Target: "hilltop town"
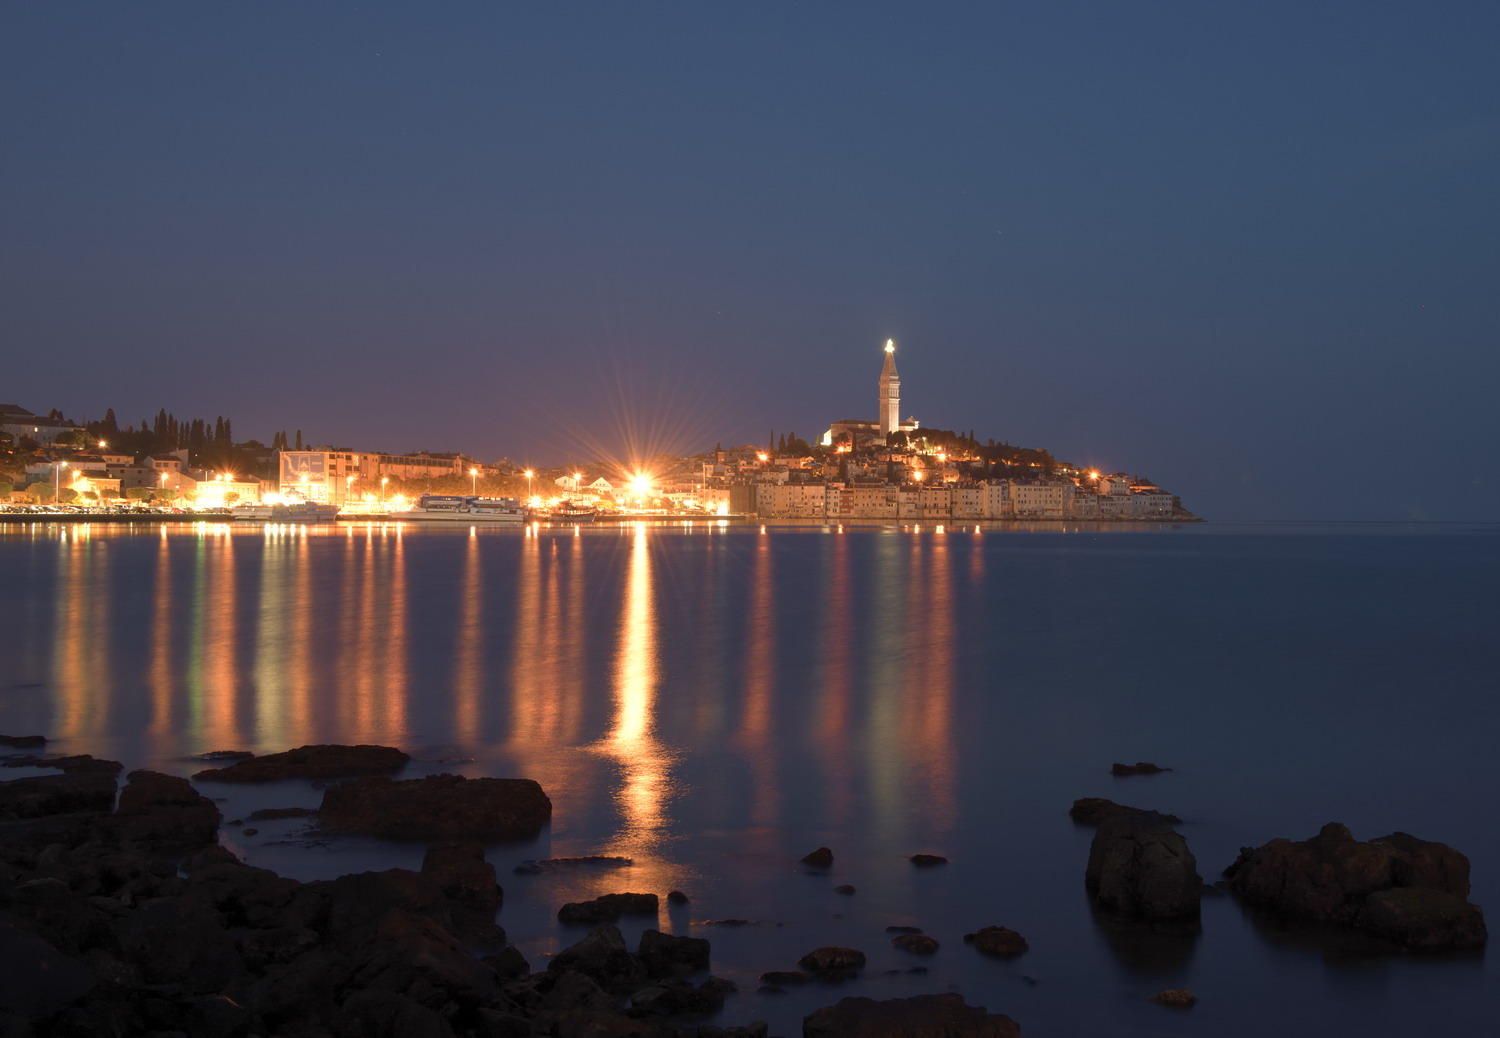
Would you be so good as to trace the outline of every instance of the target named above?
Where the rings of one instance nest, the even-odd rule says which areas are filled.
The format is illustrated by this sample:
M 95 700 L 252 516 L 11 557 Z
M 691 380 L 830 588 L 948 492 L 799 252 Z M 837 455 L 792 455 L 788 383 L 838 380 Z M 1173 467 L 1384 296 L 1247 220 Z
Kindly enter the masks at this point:
M 235 440 L 230 420 L 182 420 L 161 410 L 153 421 L 121 426 L 111 409 L 101 420 L 73 423 L 56 410 L 43 417 L 14 404 L 0 405 L 0 497 L 20 506 L 105 507 L 122 501 L 144 506 L 216 510 L 280 497 L 333 504 L 346 514 L 377 514 L 403 508 L 427 493 L 513 498 L 537 510 L 568 501 L 619 514 L 734 515 L 764 519 L 1057 520 L 1155 521 L 1195 519 L 1177 496 L 1138 474 L 1081 469 L 1037 448 L 1024 448 L 962 432 L 923 427 L 915 417 L 901 418 L 901 384 L 893 342 L 887 341 L 877 384 L 877 417 L 833 420 L 814 444 L 787 432 L 762 445 L 719 446 L 697 455 L 641 458 L 628 463 L 587 461 L 549 468 L 527 467 L 504 458 L 489 463 L 460 452 L 379 453 L 304 442 L 302 433 L 277 432 L 268 443 Z

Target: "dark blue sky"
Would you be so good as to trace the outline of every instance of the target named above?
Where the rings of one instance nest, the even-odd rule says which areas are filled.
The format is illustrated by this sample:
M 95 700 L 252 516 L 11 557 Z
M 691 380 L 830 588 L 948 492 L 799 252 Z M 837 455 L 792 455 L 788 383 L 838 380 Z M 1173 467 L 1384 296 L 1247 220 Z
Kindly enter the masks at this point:
M 1215 517 L 1500 519 L 1500 335 L 1500 6 L 1493 3 L 1303 3 L 881 4 L 9 4 L 0 9 L 0 323 L 7 377 L 0 399 L 76 415 L 228 414 L 242 437 L 300 425 L 311 439 L 382 449 L 460 449 L 546 463 L 625 438 L 684 450 L 793 430 L 811 438 L 832 418 L 872 416 L 882 340 L 898 339 L 907 410 L 923 420 L 1154 477 Z

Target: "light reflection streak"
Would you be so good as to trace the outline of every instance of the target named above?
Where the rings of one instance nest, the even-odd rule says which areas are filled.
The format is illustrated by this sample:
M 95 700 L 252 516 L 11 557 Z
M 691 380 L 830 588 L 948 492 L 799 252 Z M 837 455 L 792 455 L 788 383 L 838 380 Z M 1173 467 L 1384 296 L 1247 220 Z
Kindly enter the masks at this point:
M 739 739 L 751 765 L 752 779 L 751 822 L 759 827 L 774 824 L 779 806 L 779 792 L 775 779 L 775 741 L 772 737 L 772 726 L 775 665 L 775 610 L 772 562 L 772 541 L 763 526 L 755 542 L 746 637 L 744 700 Z
M 210 593 L 204 625 L 202 680 L 191 692 L 203 700 L 204 738 L 209 745 L 220 747 L 239 746 L 236 712 L 238 700 L 238 674 L 236 668 L 236 595 L 233 538 L 228 529 L 213 531 L 212 541 L 205 541 L 202 563 L 206 570 Z
M 465 549 L 463 575 L 459 585 L 460 611 L 458 623 L 454 686 L 455 718 L 455 737 L 471 745 L 479 741 L 480 705 L 483 688 L 482 616 L 483 612 L 483 586 L 481 578 L 479 539 L 471 528 Z
M 172 576 L 170 543 L 163 530 L 157 545 L 153 589 L 153 601 L 150 631 L 150 655 L 147 682 L 152 702 L 152 719 L 150 729 L 158 745 L 162 745 L 174 730 L 174 679 L 172 661 Z

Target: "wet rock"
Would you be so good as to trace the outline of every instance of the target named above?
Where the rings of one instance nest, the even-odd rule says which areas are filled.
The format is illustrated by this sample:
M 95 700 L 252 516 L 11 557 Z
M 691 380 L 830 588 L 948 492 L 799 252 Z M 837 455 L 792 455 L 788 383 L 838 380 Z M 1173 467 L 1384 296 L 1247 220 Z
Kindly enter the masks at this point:
M 539 1003 L 540 1008 L 550 1011 L 591 1010 L 614 1010 L 618 1008 L 619 999 L 607 992 L 588 976 L 575 970 L 567 970 L 546 976 L 538 988 L 541 997 Z
M 246 828 L 241 831 L 241 835 L 248 837 L 253 837 L 258 835 L 258 829 L 252 827 Z
M 802 969 L 822 980 L 836 980 L 852 978 L 866 963 L 866 958 L 863 952 L 856 949 L 834 946 L 824 946 L 816 949 L 803 956 L 797 963 Z
M 1122 805 L 1104 798 L 1081 798 L 1074 801 L 1069 813 L 1073 821 L 1081 825 L 1096 826 L 1114 818 L 1136 815 L 1144 815 L 1151 816 L 1172 824 L 1181 824 L 1181 819 L 1174 815 Z
M 187 780 L 180 777 L 137 769 L 127 774 L 127 782 L 120 794 L 115 816 L 115 827 L 122 837 L 153 848 L 189 850 L 216 843 L 221 816 L 214 803 L 197 792 Z
M 564 904 L 559 910 L 557 916 L 560 922 L 572 924 L 593 924 L 616 921 L 623 915 L 657 915 L 659 911 L 659 900 L 655 893 L 618 893 L 603 895 L 590 901 Z
M 121 767 L 117 762 L 105 761 L 83 755 L 74 757 L 43 759 L 29 758 L 38 766 L 58 768 L 63 774 L 26 777 L 0 781 L 0 820 L 40 818 L 53 815 L 77 813 L 107 813 L 113 808 L 116 794 L 116 775 Z
M 965 942 L 973 945 L 977 950 L 986 955 L 999 958 L 1012 958 L 1029 950 L 1029 945 L 1025 937 L 1012 929 L 1000 926 L 987 926 L 964 936 Z
M 885 932 L 892 934 L 920 934 L 923 932 L 922 928 L 914 926 L 898 925 L 893 925 L 885 927 Z
M 679 890 L 671 890 L 667 896 L 667 902 L 672 905 L 685 905 L 689 903 L 690 899 L 685 893 Z
M 914 954 L 927 955 L 935 954 L 939 949 L 939 942 L 930 936 L 915 934 L 905 934 L 894 937 L 891 943 L 894 948 Z
M 948 864 L 948 860 L 945 856 L 923 853 L 911 855 L 910 860 L 913 865 L 920 867 L 929 867 Z
M 803 856 L 801 862 L 810 867 L 820 869 L 829 869 L 833 863 L 833 853 L 829 847 L 820 847 L 815 850 Z
M 429 847 L 422 862 L 421 874 L 437 883 L 450 905 L 450 914 L 457 932 L 466 936 L 492 938 L 495 916 L 502 904 L 503 892 L 497 881 L 494 866 L 486 860 L 482 846 L 478 842 L 462 843 L 440 843 Z
M 706 939 L 666 934 L 654 929 L 644 931 L 639 944 L 637 954 L 650 977 L 657 978 L 674 976 L 707 970 L 710 965 L 710 943 Z
M 5 735 L 0 735 L 0 746 L 5 746 L 17 748 L 39 748 L 45 746 L 47 741 L 45 737 L 40 735 L 15 736 Z
M 806 983 L 811 979 L 808 974 L 797 971 L 770 971 L 760 975 L 760 981 L 766 984 L 782 987 L 792 985 L 801 985 Z
M 115 929 L 118 945 L 127 959 L 142 965 L 146 984 L 175 984 L 192 993 L 207 994 L 221 991 L 243 968 L 236 942 L 224 926 L 218 913 L 207 905 L 194 899 L 169 897 L 147 901 L 120 920 Z
M 646 978 L 646 969 L 637 958 L 629 953 L 619 929 L 615 926 L 605 924 L 594 928 L 585 938 L 554 956 L 548 965 L 548 973 L 559 973 L 569 970 L 574 970 L 588 976 L 605 989 L 614 992 L 625 992 L 638 989 Z
M 289 807 L 285 808 L 269 808 L 259 809 L 250 813 L 246 818 L 250 821 L 262 821 L 279 820 L 293 818 L 316 817 L 318 811 L 314 808 Z
M 1117 777 L 1125 777 L 1139 775 L 1155 774 L 1172 770 L 1150 762 L 1138 762 L 1131 764 L 1116 762 L 1111 766 L 1111 774 Z
M 621 868 L 633 866 L 634 862 L 630 857 L 590 855 L 586 856 L 552 858 L 537 860 L 527 860 L 514 867 L 513 872 L 518 875 L 535 875 L 557 870 L 581 866 L 594 866 L 608 868 Z
M 856 893 L 856 887 L 850 884 L 841 884 L 834 888 L 835 893 L 842 895 L 849 896 Z
M 366 989 L 357 992 L 345 1000 L 334 1022 L 333 1031 L 335 1038 L 453 1038 L 455 1032 L 441 1013 L 422 1005 L 417 1000 L 387 991 Z
M 242 864 L 230 854 L 227 862 L 216 856 L 198 855 L 189 865 L 188 886 L 194 897 L 212 905 L 231 926 L 268 928 L 282 925 L 287 921 L 284 914 L 303 885 L 268 870 Z
M 407 754 L 397 748 L 373 745 L 328 745 L 303 746 L 279 753 L 260 756 L 249 756 L 226 767 L 202 770 L 194 774 L 194 781 L 243 782 L 263 782 L 293 779 L 313 780 L 389 774 L 399 771 L 411 760 Z
M 1184 989 L 1166 989 L 1152 996 L 1150 1000 L 1159 1005 L 1174 1008 L 1190 1008 L 1197 1003 L 1198 999 L 1191 991 Z
M 1330 822 L 1313 838 L 1303 841 L 1276 839 L 1258 848 L 1243 848 L 1239 857 L 1225 872 L 1231 890 L 1244 901 L 1289 917 L 1353 926 L 1383 937 L 1411 950 L 1464 949 L 1482 947 L 1488 937 L 1481 909 L 1466 900 L 1469 889 L 1469 863 L 1465 856 L 1449 846 L 1397 832 L 1368 842 L 1356 841 L 1346 826 Z
M 630 1001 L 633 1011 L 654 1016 L 708 1016 L 722 1009 L 726 996 L 737 990 L 731 981 L 710 977 L 700 985 L 695 986 L 688 982 L 679 980 L 664 980 L 632 993 Z
M 399 781 L 384 777 L 361 778 L 326 789 L 319 810 L 320 823 L 327 829 L 395 839 L 455 840 L 524 838 L 535 835 L 551 818 L 552 804 L 540 786 L 530 779 L 468 778 L 447 774 Z
M 968 1006 L 958 994 L 934 994 L 905 999 L 878 1001 L 867 998 L 845 998 L 835 1005 L 818 1010 L 804 1019 L 803 1038 L 940 1038 L 1019 1038 L 1020 1027 L 1008 1016 L 988 1013 L 983 1007 Z
M 240 750 L 220 750 L 216 751 L 209 751 L 193 756 L 187 759 L 208 763 L 232 762 L 249 759 L 255 756 L 252 752 Z
M 1202 882 L 1196 870 L 1196 861 L 1183 838 L 1164 821 L 1139 815 L 1117 817 L 1100 825 L 1093 841 L 1085 876 L 1087 887 L 1099 907 L 1147 919 L 1174 919 L 1198 914 Z
M 520 950 L 512 946 L 507 946 L 498 952 L 487 956 L 482 959 L 501 980 L 511 980 L 526 976 L 530 971 L 529 964 Z

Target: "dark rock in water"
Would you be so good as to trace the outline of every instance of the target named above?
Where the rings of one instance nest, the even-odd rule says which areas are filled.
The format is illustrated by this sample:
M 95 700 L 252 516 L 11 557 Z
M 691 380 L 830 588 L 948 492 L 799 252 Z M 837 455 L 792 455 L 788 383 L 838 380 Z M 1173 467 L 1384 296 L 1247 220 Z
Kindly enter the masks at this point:
M 197 781 L 245 782 L 262 782 L 292 779 L 324 779 L 391 774 L 403 768 L 411 758 L 397 748 L 372 745 L 330 745 L 309 745 L 274 754 L 246 757 L 226 767 L 202 770 L 192 777 Z
M 437 883 L 450 904 L 450 910 L 456 931 L 463 936 L 490 938 L 494 925 L 494 919 L 502 904 L 503 892 L 496 880 L 496 873 L 492 864 L 486 860 L 482 846 L 477 843 L 441 843 L 429 847 L 422 862 L 421 874 Z
M 288 808 L 271 808 L 259 809 L 250 813 L 247 817 L 249 821 L 266 821 L 293 818 L 316 817 L 318 811 L 314 808 L 290 807 Z
M 619 893 L 603 895 L 590 901 L 565 904 L 559 909 L 557 917 L 560 922 L 574 924 L 593 924 L 616 921 L 623 915 L 658 915 L 659 901 L 655 893 Z
M 530 966 L 522 953 L 515 946 L 507 946 L 498 952 L 483 957 L 482 961 L 491 968 L 500 980 L 511 980 L 526 976 L 530 973 Z
M 777 986 L 800 985 L 807 983 L 810 978 L 806 973 L 795 971 L 770 971 L 760 975 L 760 980 L 764 983 Z
M 6 746 L 18 748 L 37 748 L 45 746 L 47 741 L 45 737 L 40 735 L 16 736 L 0 735 L 0 746 Z
M 518 875 L 533 875 L 576 866 L 596 866 L 608 868 L 620 868 L 632 866 L 634 862 L 630 857 L 590 855 L 586 856 L 553 858 L 537 860 L 527 860 L 516 866 L 512 871 Z
M 963 939 L 985 955 L 1001 958 L 1012 958 L 1029 950 L 1029 945 L 1025 937 L 1012 929 L 1000 926 L 986 926 L 973 933 L 966 934 Z
M 801 858 L 802 863 L 811 867 L 821 869 L 826 869 L 831 867 L 833 863 L 833 853 L 829 847 L 820 847 Z
M 911 855 L 910 860 L 913 865 L 920 867 L 929 867 L 948 864 L 948 860 L 945 856 L 923 853 Z
M 0 962 L 4 963 L 5 981 L 0 987 L 0 1022 L 9 1012 L 24 1017 L 39 1016 L 56 1010 L 82 996 L 97 984 L 96 974 L 82 961 L 68 957 L 47 941 L 18 929 L 4 919 L 0 919 Z
M 934 954 L 938 951 L 940 946 L 938 941 L 930 936 L 915 934 L 906 934 L 894 937 L 891 942 L 893 947 L 913 954 L 928 955 Z
M 1111 768 L 1111 774 L 1117 777 L 1125 777 L 1137 775 L 1155 774 L 1172 770 L 1149 762 L 1138 762 L 1131 764 L 1115 762 Z
M 841 884 L 834 888 L 835 893 L 847 896 L 852 895 L 856 893 L 856 887 L 850 884 Z
M 208 763 L 232 762 L 249 759 L 255 756 L 252 752 L 236 750 L 220 750 L 216 751 L 210 751 L 195 755 L 187 759 Z
M 1127 815 L 1102 823 L 1095 834 L 1086 871 L 1086 885 L 1098 907 L 1148 919 L 1174 919 L 1198 914 L 1202 882 L 1196 870 L 1196 861 L 1183 838 L 1164 821 L 1141 815 Z
M 672 890 L 667 895 L 666 899 L 669 904 L 676 905 L 684 905 L 688 904 L 690 900 L 686 894 L 679 890 Z
M 1151 997 L 1150 1001 L 1160 1005 L 1175 1008 L 1190 1008 L 1197 1003 L 1198 999 L 1191 991 L 1184 989 L 1166 989 Z
M 214 803 L 201 795 L 185 778 L 138 769 L 127 774 L 127 783 L 120 793 L 114 822 L 122 838 L 158 849 L 192 849 L 216 843 L 221 816 Z
M 736 990 L 732 981 L 711 977 L 698 986 L 679 980 L 663 980 L 632 993 L 631 1004 L 633 1011 L 652 1016 L 706 1016 L 717 1012 L 722 1008 L 727 995 Z
M 538 783 L 528 779 L 468 778 L 446 774 L 399 781 L 384 777 L 368 777 L 325 789 L 319 812 L 320 823 L 327 829 L 395 839 L 489 839 L 522 838 L 534 835 L 550 820 L 552 804 Z
M 719 926 L 736 928 L 751 925 L 756 925 L 755 921 L 739 918 L 727 918 L 725 919 L 714 919 L 704 920 L 701 925 L 708 926 Z
M 866 965 L 866 958 L 864 953 L 856 949 L 833 946 L 824 946 L 816 949 L 803 956 L 798 962 L 799 967 L 820 979 L 829 980 L 846 979 L 853 976 Z
M 1114 818 L 1132 815 L 1149 815 L 1171 824 L 1181 824 L 1181 819 L 1176 816 L 1147 809 L 1141 809 L 1119 804 L 1104 798 L 1082 798 L 1074 801 L 1069 813 L 1073 821 L 1081 825 L 1096 826 Z
M 637 953 L 649 976 L 655 978 L 675 976 L 707 970 L 710 965 L 710 944 L 708 940 L 686 936 L 669 935 L 650 928 L 642 934 Z
M 905 999 L 878 1001 L 867 998 L 845 998 L 835 1005 L 818 1010 L 804 1019 L 803 1038 L 956 1038 L 1020 1038 L 1020 1027 L 1008 1016 L 988 1013 L 984 1008 L 968 1006 L 958 994 L 934 994 Z
M 246 828 L 241 831 L 241 835 L 248 837 L 253 837 L 258 835 L 258 829 L 252 827 Z
M 646 970 L 640 961 L 629 953 L 619 929 L 612 925 L 602 925 L 595 928 L 582 940 L 554 956 L 548 964 L 548 973 L 560 973 L 571 970 L 584 974 L 608 991 L 621 993 L 637 990 L 646 979 Z
M 1258 848 L 1245 848 L 1225 872 L 1231 890 L 1246 902 L 1289 917 L 1354 926 L 1413 950 L 1467 949 L 1483 946 L 1488 936 L 1481 909 L 1466 900 L 1469 889 L 1469 862 L 1465 855 L 1446 845 L 1398 832 L 1366 842 L 1356 841 L 1346 826 L 1330 822 L 1313 838 L 1303 841 L 1276 839 Z
M 121 767 L 117 762 L 100 760 L 84 756 L 46 759 L 28 758 L 34 765 L 61 769 L 64 774 L 36 776 L 0 781 L 0 820 L 41 818 L 46 816 L 84 812 L 107 813 L 113 808 L 116 794 L 116 775 Z
M 922 928 L 914 926 L 895 925 L 885 927 L 885 932 L 892 934 L 920 934 L 923 932 Z

